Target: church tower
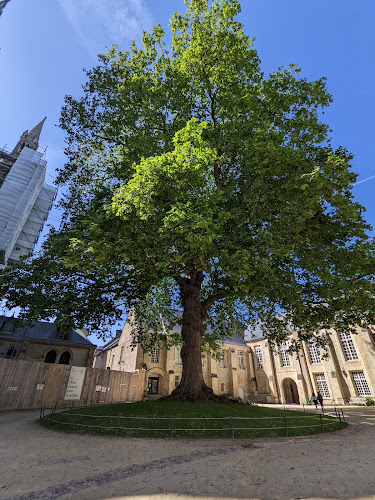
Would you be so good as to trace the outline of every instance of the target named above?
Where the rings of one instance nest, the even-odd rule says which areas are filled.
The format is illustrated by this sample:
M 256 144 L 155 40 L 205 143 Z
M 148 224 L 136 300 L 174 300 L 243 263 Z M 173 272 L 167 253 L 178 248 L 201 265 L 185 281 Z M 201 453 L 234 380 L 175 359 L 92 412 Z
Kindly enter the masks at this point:
M 40 136 L 46 117 L 30 131 L 25 131 L 12 151 L 0 150 L 0 268 L 8 265 L 17 263 L 21 257 L 30 255 L 42 229 L 56 195 L 56 188 L 45 183 L 46 165 L 43 152 L 38 151 Z

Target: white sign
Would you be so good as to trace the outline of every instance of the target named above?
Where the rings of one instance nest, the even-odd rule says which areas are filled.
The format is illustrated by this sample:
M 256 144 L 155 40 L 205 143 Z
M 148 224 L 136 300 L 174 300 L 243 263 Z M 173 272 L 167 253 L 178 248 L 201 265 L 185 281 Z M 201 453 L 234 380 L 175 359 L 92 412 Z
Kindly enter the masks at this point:
M 43 390 L 44 386 L 44 384 L 37 384 L 37 385 L 36 389 L 39 390 Z
M 8 389 L 6 389 L 10 392 L 13 392 L 18 390 L 18 387 L 8 387 Z
M 101 390 L 101 386 L 100 385 L 96 385 L 96 392 L 100 392 Z
M 106 387 L 101 387 L 101 392 L 104 392 L 102 393 L 106 392 Z
M 81 395 L 82 389 L 86 368 L 73 366 L 72 365 L 65 396 L 65 400 L 77 400 L 81 399 Z

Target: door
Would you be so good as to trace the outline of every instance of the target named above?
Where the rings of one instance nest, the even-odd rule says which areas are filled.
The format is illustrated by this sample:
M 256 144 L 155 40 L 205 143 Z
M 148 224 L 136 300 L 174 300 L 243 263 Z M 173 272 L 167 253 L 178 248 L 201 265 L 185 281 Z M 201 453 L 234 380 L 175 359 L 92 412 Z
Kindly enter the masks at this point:
M 149 377 L 148 382 L 148 388 L 147 393 L 153 395 L 154 395 L 158 394 L 158 390 L 159 378 L 157 377 Z

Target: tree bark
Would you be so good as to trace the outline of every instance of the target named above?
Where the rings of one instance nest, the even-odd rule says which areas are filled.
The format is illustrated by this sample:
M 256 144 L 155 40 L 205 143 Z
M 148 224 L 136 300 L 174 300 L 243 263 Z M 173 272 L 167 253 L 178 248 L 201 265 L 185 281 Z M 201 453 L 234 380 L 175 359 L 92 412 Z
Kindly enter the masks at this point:
M 203 321 L 206 314 L 206 309 L 202 306 L 200 295 L 203 278 L 203 272 L 194 272 L 191 277 L 178 279 L 183 307 L 181 335 L 182 335 L 183 345 L 181 351 L 181 356 L 183 364 L 183 370 L 181 382 L 171 395 L 163 399 L 178 401 L 202 401 L 215 400 L 216 397 L 212 390 L 205 383 L 203 377 L 201 354 L 202 340 L 204 333 Z

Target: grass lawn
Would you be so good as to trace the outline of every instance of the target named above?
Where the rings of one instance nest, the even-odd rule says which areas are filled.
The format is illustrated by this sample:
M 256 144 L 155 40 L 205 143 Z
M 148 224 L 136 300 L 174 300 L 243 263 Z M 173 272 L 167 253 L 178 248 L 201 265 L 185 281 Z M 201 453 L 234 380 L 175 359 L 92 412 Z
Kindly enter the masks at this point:
M 347 422 L 341 422 L 329 416 L 323 416 L 313 413 L 267 408 L 251 405 L 231 405 L 212 403 L 174 403 L 151 401 L 146 402 L 126 403 L 79 408 L 49 415 L 41 419 L 41 424 L 54 429 L 63 431 L 104 435 L 114 435 L 130 437 L 146 437 L 213 438 L 245 438 L 299 436 L 317 434 L 324 432 L 331 432 L 347 426 Z

